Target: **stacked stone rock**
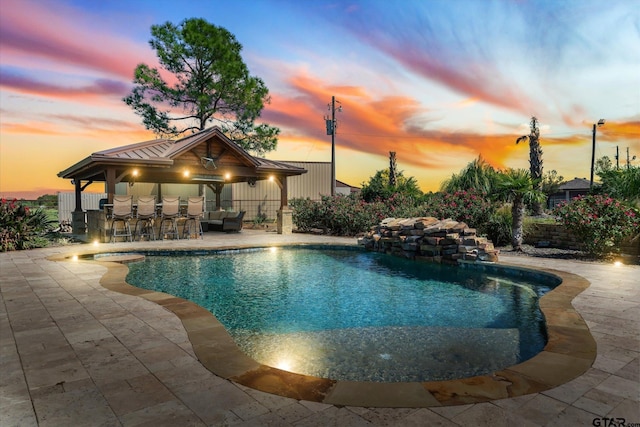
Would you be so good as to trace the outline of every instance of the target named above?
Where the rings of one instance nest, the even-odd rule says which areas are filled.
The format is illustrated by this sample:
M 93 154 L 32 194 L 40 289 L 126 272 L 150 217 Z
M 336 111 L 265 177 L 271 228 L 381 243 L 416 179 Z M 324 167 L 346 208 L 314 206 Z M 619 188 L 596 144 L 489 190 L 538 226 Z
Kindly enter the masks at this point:
M 447 219 L 441 220 L 431 217 L 420 217 L 418 218 L 387 218 L 360 239 L 359 243 L 369 250 L 388 253 L 406 258 L 441 263 L 456 263 L 460 260 L 470 262 L 480 261 L 487 262 L 497 262 L 499 251 L 494 248 L 492 242 L 483 237 L 477 237 L 475 229 L 468 227 L 466 223 Z

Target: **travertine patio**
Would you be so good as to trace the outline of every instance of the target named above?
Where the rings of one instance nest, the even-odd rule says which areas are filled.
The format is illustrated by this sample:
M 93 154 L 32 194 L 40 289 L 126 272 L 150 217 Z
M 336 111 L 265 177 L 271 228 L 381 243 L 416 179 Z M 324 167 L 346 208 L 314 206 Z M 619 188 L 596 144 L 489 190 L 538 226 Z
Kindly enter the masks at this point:
M 100 282 L 107 271 L 106 267 L 94 262 L 48 261 L 51 256 L 93 250 L 91 244 L 0 254 L 0 426 L 165 425 L 272 425 L 276 426 L 373 425 L 592 425 L 594 418 L 624 418 L 629 423 L 640 423 L 640 266 L 615 266 L 607 264 L 501 255 L 501 260 L 518 265 L 561 270 L 582 276 L 592 285 L 573 300 L 573 305 L 585 320 L 597 344 L 597 356 L 592 367 L 576 379 L 552 389 L 517 397 L 472 404 L 423 408 L 380 408 L 334 405 L 284 397 L 262 392 L 216 376 L 201 364 L 181 320 L 165 307 L 147 299 L 106 289 Z M 232 245 L 267 245 L 273 243 L 328 243 L 355 244 L 355 239 L 305 235 L 282 235 L 258 230 L 245 230 L 239 234 L 205 233 L 205 240 L 102 244 L 108 249 L 152 247 L 163 248 L 215 248 Z

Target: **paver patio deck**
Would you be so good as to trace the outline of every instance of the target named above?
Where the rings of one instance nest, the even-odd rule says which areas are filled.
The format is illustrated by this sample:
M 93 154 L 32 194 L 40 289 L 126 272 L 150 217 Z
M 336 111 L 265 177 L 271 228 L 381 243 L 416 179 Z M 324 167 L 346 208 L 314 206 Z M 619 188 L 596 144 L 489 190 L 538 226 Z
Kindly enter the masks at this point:
M 380 408 L 341 406 L 283 397 L 258 391 L 214 375 L 199 362 L 182 322 L 174 313 L 147 299 L 108 290 L 99 283 L 108 269 L 96 262 L 57 262 L 46 259 L 57 254 L 71 254 L 92 249 L 91 245 L 70 246 L 0 254 L 0 426 L 95 426 L 271 425 L 275 426 L 442 425 L 524 425 L 591 425 L 595 417 L 625 418 L 628 423 L 640 423 L 640 266 L 614 266 L 607 264 L 502 255 L 501 260 L 528 267 L 556 269 L 579 275 L 590 281 L 592 285 L 576 297 L 571 303 L 586 322 L 597 344 L 597 356 L 593 365 L 581 376 L 563 385 L 538 393 L 474 404 L 423 408 Z M 205 233 L 205 240 L 103 244 L 100 249 L 179 248 L 215 248 L 232 245 L 260 245 L 296 243 L 329 243 L 354 244 L 356 239 L 306 235 L 282 235 L 258 230 L 244 230 L 241 234 Z

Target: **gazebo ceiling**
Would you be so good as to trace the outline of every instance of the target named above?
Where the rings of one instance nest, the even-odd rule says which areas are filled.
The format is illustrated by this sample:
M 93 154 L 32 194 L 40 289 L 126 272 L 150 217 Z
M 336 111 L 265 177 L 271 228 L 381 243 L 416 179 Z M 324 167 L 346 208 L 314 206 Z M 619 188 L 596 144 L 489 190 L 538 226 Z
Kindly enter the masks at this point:
M 159 139 L 119 147 L 94 153 L 58 174 L 61 178 L 93 182 L 108 181 L 108 174 L 115 174 L 116 182 L 127 181 L 166 183 L 204 183 L 221 182 L 228 183 L 268 179 L 272 174 L 282 179 L 288 176 L 305 174 L 306 170 L 289 164 L 252 156 L 224 135 L 218 127 L 212 127 L 178 140 Z

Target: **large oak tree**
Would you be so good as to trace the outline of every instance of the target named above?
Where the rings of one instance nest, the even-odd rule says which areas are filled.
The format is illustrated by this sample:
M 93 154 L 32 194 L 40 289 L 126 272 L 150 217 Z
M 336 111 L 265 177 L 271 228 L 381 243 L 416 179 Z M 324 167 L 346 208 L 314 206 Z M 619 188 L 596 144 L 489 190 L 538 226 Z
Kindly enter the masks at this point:
M 148 42 L 156 52 L 162 71 L 142 63 L 136 67 L 133 82 L 135 86 L 130 94 L 122 100 L 141 116 L 146 128 L 161 136 L 174 137 L 204 129 L 213 124 L 219 125 L 228 137 L 247 150 L 259 154 L 275 149 L 280 129 L 264 124 L 255 124 L 264 106 L 270 101 L 267 87 L 261 79 L 251 75 L 241 56 L 242 47 L 233 34 L 224 28 L 209 23 L 203 19 L 193 18 L 183 21 L 177 26 L 169 22 L 151 27 L 152 39 Z

